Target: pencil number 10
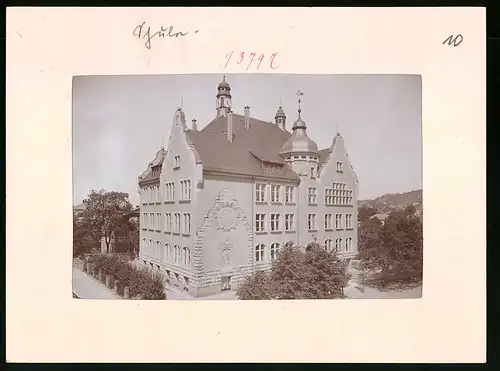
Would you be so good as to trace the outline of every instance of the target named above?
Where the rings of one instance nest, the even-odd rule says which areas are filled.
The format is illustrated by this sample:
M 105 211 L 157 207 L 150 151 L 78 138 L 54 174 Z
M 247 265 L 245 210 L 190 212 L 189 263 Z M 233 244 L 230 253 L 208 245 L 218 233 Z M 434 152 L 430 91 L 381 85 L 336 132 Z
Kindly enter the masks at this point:
M 268 67 L 272 69 L 276 69 L 280 66 L 277 62 L 277 53 L 270 54 L 272 56 L 266 57 L 264 53 L 260 54 L 254 52 L 248 53 L 243 52 L 235 53 L 234 50 L 225 55 L 225 59 L 226 61 L 224 67 L 225 68 L 229 65 L 235 63 L 244 67 L 246 66 L 246 70 L 249 70 L 252 66 L 257 69 L 260 69 L 262 65 L 262 67 Z

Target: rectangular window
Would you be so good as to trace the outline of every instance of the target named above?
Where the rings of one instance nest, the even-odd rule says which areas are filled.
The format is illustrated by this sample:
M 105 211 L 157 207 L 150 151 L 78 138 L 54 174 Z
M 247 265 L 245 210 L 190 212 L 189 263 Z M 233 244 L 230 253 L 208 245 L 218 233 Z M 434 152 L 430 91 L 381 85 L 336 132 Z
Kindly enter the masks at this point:
M 316 214 L 308 214 L 308 230 L 313 231 L 317 230 L 316 225 Z
M 181 229 L 181 218 L 180 213 L 176 213 L 174 214 L 175 224 L 175 233 L 180 233 Z
M 346 214 L 345 227 L 346 229 L 350 229 L 354 228 L 352 226 L 352 214 Z
M 316 203 L 316 188 L 314 187 L 308 187 L 308 203 L 311 205 L 315 205 Z
M 325 205 L 333 205 L 334 201 L 334 190 L 331 188 L 325 188 Z
M 313 178 L 315 177 L 315 169 L 314 167 L 310 167 L 310 177 Z
M 294 229 L 294 215 L 292 214 L 285 214 L 285 231 L 293 231 Z
M 293 203 L 294 201 L 294 187 L 292 186 L 286 186 L 285 189 L 285 202 L 288 203 Z
M 336 214 L 335 219 L 335 228 L 338 229 L 342 229 L 342 214 Z
M 337 173 L 338 172 L 343 172 L 343 162 L 341 161 L 337 161 L 336 166 Z
M 334 182 L 333 184 L 334 196 L 334 204 L 337 205 L 352 205 L 353 203 L 353 192 L 351 189 L 347 189 L 347 187 L 346 183 L 338 182 Z
M 271 226 L 270 224 L 271 229 L 269 230 L 274 231 L 280 231 L 280 214 L 276 214 L 275 213 L 271 214 Z
M 180 155 L 176 155 L 175 157 L 174 155 L 173 168 L 176 169 L 180 168 Z
M 271 185 L 271 202 L 280 202 L 280 194 L 281 186 L 279 185 Z
M 174 201 L 175 197 L 175 183 L 171 182 L 167 182 L 165 186 L 165 201 Z
M 325 230 L 328 230 L 333 229 L 333 214 L 325 214 Z
M 265 198 L 266 184 L 256 184 L 256 202 L 265 202 Z
M 256 214 L 255 231 L 258 232 L 264 232 L 265 230 L 265 214 Z
M 155 214 L 151 213 L 150 212 L 149 217 L 148 229 L 153 229 L 154 221 L 154 215 Z
M 181 200 L 186 201 L 191 200 L 191 181 L 189 180 L 182 180 L 180 181 L 181 189 Z
M 191 216 L 189 213 L 185 213 L 183 214 L 184 222 L 184 228 L 183 233 L 186 234 L 190 234 L 191 232 Z

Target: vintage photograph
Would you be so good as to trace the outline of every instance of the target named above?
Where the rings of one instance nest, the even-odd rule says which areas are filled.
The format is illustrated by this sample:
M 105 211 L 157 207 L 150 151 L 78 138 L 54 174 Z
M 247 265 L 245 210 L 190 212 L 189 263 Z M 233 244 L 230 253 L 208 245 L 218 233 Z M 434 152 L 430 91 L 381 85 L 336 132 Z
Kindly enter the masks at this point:
M 74 76 L 72 93 L 73 175 L 73 298 L 84 299 L 187 300 L 396 299 L 421 299 L 423 276 L 422 123 L 422 82 L 421 75 L 310 75 L 249 73 L 239 74 Z

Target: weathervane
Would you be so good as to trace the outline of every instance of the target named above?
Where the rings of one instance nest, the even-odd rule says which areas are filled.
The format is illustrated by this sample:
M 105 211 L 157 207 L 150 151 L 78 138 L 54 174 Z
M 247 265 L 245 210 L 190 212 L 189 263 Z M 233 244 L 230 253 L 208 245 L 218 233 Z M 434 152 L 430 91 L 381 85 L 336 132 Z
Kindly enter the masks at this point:
M 298 110 L 300 116 L 301 108 L 301 98 L 300 98 L 303 94 L 299 89 L 296 94 L 298 97 L 298 108 L 299 106 Z

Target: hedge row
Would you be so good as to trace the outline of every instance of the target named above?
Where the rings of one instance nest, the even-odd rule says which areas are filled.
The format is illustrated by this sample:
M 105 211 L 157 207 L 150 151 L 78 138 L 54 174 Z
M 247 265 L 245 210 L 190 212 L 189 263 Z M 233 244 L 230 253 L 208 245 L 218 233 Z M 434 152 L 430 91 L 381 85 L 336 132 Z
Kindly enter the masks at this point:
M 90 265 L 98 272 L 102 272 L 104 276 L 108 276 L 113 277 L 113 280 L 118 282 L 117 289 L 119 295 L 123 295 L 126 286 L 129 290 L 130 298 L 139 297 L 143 300 L 166 300 L 166 295 L 164 289 L 164 280 L 161 274 L 134 267 L 131 263 L 128 257 L 114 254 L 106 254 L 96 253 L 85 257 L 86 265 Z

